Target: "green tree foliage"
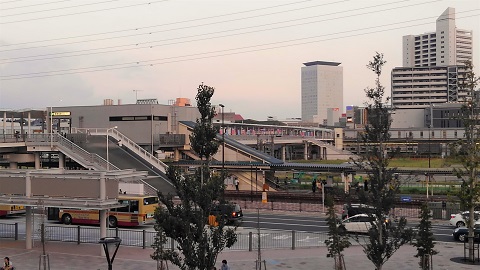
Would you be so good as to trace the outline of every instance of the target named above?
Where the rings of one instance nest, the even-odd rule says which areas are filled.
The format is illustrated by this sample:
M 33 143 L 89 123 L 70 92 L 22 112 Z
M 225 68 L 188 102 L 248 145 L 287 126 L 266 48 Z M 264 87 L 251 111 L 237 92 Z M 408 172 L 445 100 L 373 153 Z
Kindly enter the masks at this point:
M 342 253 L 344 249 L 349 247 L 351 244 L 347 235 L 344 227 L 340 222 L 335 211 L 334 201 L 331 196 L 327 196 L 325 202 L 328 208 L 326 221 L 329 228 L 328 234 L 329 238 L 325 242 L 328 248 L 328 252 L 327 256 L 335 258 L 335 270 L 342 270 L 346 269 L 342 259 L 343 255 Z
M 469 229 L 469 257 L 470 261 L 474 261 L 475 255 L 473 235 L 474 237 L 474 210 L 480 199 L 480 110 L 479 97 L 475 98 L 475 92 L 479 79 L 474 72 L 472 63 L 468 60 L 465 64 L 465 74 L 459 84 L 461 89 L 467 92 L 467 96 L 464 98 L 459 118 L 462 122 L 464 126 L 464 138 L 455 142 L 451 148 L 452 155 L 458 159 L 463 166 L 454 170 L 457 177 L 462 179 L 461 190 L 459 196 L 462 207 L 469 210 L 470 215 L 467 221 L 467 226 Z
M 431 261 L 429 257 L 439 253 L 434 249 L 435 245 L 434 241 L 435 241 L 432 230 L 432 225 L 431 221 L 432 215 L 429 208 L 427 203 L 424 203 L 421 208 L 420 219 L 421 217 L 420 224 L 416 227 L 418 228 L 418 232 L 416 236 L 416 243 L 412 244 L 417 248 L 417 254 L 414 256 L 420 258 L 419 267 L 424 270 L 431 269 Z
M 210 101 L 214 93 L 214 88 L 206 85 L 202 84 L 197 89 L 196 101 L 201 117 L 196 121 L 196 125 L 190 137 L 190 141 L 193 151 L 195 151 L 201 159 L 206 158 L 207 162 L 218 150 L 219 144 L 215 139 L 218 132 L 218 128 L 214 127 L 211 120 L 214 118 L 216 112 Z
M 389 116 L 389 108 L 385 105 L 389 99 L 384 97 L 385 89 L 380 80 L 383 66 L 386 62 L 383 58 L 383 54 L 376 53 L 373 60 L 366 66 L 376 74 L 375 87 L 365 89 L 366 95 L 369 100 L 367 104 L 367 112 L 368 122 L 361 136 L 362 142 L 367 152 L 361 155 L 360 159 L 355 161 L 358 166 L 366 170 L 369 179 L 368 186 L 368 191 L 361 191 L 359 197 L 364 203 L 373 206 L 375 210 L 369 213 L 371 222 L 371 226 L 366 243 L 361 243 L 368 258 L 375 266 L 377 270 L 382 269 L 383 264 L 404 244 L 410 240 L 411 234 L 411 230 L 406 229 L 406 222 L 405 218 L 401 218 L 395 226 L 389 224 L 383 221 L 389 216 L 395 202 L 395 195 L 399 192 L 400 182 L 394 176 L 396 168 L 389 168 L 389 161 L 393 158 L 394 154 L 388 155 L 387 152 L 386 144 L 390 139 L 390 131 L 391 120 Z
M 212 173 L 208 165 L 203 166 L 192 175 L 182 175 L 178 167 L 170 166 L 166 174 L 173 184 L 180 202 L 174 202 L 172 194 L 164 194 L 160 191 L 158 195 L 162 206 L 157 208 L 155 214 L 155 228 L 157 232 L 156 241 L 152 246 L 154 251 L 151 258 L 158 261 L 169 261 L 183 270 L 210 270 L 215 264 L 219 253 L 225 248 L 231 247 L 237 240 L 235 229 L 225 227 L 226 221 L 224 216 L 217 216 L 218 226 L 209 226 L 209 216 L 214 205 L 218 203 L 227 203 L 221 200 L 224 190 L 223 177 Z M 211 120 L 214 114 L 210 101 L 214 88 L 202 85 L 198 87 L 197 105 L 202 116 L 198 121 L 191 137 L 193 149 L 201 156 L 208 160 L 218 149 L 218 143 L 214 141 L 217 130 L 212 126 Z M 168 249 L 164 246 L 167 241 L 167 237 L 173 239 L 176 245 L 174 250 Z

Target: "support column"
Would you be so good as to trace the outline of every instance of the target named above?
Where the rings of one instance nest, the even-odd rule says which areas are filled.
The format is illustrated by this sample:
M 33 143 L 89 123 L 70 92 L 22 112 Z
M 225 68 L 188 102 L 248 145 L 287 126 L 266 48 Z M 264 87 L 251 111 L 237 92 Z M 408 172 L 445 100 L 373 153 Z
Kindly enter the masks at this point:
M 26 206 L 26 223 L 25 227 L 26 241 L 26 249 L 32 249 L 32 231 L 33 224 L 32 219 L 33 221 L 32 214 L 32 206 Z M 31 190 L 31 183 L 30 172 L 27 172 L 25 178 L 25 197 L 30 198 L 32 193 Z
M 29 135 L 30 136 L 32 134 L 31 131 L 32 133 L 31 128 L 31 113 L 29 110 L 28 115 L 28 127 L 27 131 L 28 129 L 27 133 L 28 132 L 27 137 L 27 139 Z
M 7 134 L 6 126 L 6 122 L 7 118 L 6 120 L 7 115 L 5 111 L 3 114 L 3 122 L 2 120 L 3 124 L 2 126 L 3 128 L 3 133 L 4 135 Z
M 34 155 L 35 169 L 38 169 L 36 170 L 40 169 L 41 166 L 40 161 L 40 154 L 39 152 L 35 152 Z
M 100 238 L 106 237 L 107 235 L 107 210 L 101 210 L 99 211 L 100 231 Z M 106 174 L 107 173 L 103 172 L 100 175 L 100 186 L 99 191 L 100 189 L 99 199 L 103 202 L 106 198 Z M 104 252 L 103 247 L 101 244 L 100 249 L 100 254 L 101 256 L 105 256 L 105 250 Z
M 65 166 L 65 155 L 63 154 L 64 153 L 58 152 L 59 160 L 58 166 L 59 164 L 59 169 L 63 169 Z
M 174 161 L 177 162 L 180 160 L 180 151 L 178 149 L 174 149 Z
M 26 219 L 25 230 L 26 236 L 25 241 L 26 245 L 26 249 L 32 249 L 32 231 L 33 224 L 32 219 L 33 221 L 32 214 L 32 206 L 26 206 Z
M 281 147 L 282 157 L 282 161 L 284 161 L 285 163 L 286 159 L 286 145 L 282 145 Z
M 308 160 L 308 142 L 306 141 L 304 141 L 304 160 Z

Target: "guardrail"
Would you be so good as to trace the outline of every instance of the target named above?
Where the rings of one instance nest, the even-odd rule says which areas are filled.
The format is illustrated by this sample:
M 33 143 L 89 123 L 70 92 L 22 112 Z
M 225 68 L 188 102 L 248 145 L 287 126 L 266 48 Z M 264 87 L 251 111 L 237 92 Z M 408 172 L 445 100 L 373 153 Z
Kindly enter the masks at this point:
M 307 248 L 325 246 L 325 241 L 328 237 L 327 232 L 310 232 L 288 231 L 261 231 L 260 238 L 261 249 L 286 249 Z M 98 227 L 76 226 L 66 226 L 50 225 L 45 227 L 45 236 L 47 241 L 73 242 L 78 244 L 87 243 L 97 243 L 100 238 L 100 230 Z M 112 228 L 107 230 L 107 236 L 116 236 L 122 238 L 122 245 L 136 247 L 140 247 L 144 249 L 149 248 L 153 245 L 155 238 L 156 232 L 154 231 Z M 245 250 L 252 251 L 258 249 L 258 234 L 255 232 L 239 232 L 237 235 L 237 241 L 229 250 Z M 0 223 L 0 238 L 10 238 L 16 240 L 25 240 L 25 235 L 18 232 L 18 223 L 12 224 L 4 224 Z M 170 238 L 168 238 L 163 248 L 168 249 L 176 249 L 177 243 Z M 40 240 L 39 232 L 34 235 L 34 240 Z

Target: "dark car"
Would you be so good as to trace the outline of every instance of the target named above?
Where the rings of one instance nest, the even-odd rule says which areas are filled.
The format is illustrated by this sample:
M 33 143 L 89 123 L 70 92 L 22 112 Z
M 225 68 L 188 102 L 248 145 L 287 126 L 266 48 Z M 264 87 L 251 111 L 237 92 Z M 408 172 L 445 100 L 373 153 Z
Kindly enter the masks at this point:
M 454 230 L 453 235 L 454 239 L 458 241 L 464 242 L 468 241 L 468 228 L 466 227 L 459 227 Z M 474 230 L 474 236 L 475 242 L 480 242 L 480 225 L 475 225 Z
M 241 208 L 239 204 L 233 203 L 231 204 L 218 204 L 213 206 L 210 214 L 219 217 L 223 218 L 226 223 L 229 224 L 240 225 L 243 220 L 243 213 Z
M 344 204 L 342 214 L 342 220 L 356 215 L 363 214 L 373 214 L 375 209 L 371 206 L 363 204 Z

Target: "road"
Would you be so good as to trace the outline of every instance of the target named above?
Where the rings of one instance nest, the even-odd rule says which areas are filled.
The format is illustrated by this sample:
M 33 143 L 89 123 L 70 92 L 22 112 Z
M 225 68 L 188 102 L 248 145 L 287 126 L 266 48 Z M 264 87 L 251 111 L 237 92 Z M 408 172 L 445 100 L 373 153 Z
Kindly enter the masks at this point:
M 323 245 L 328 227 L 324 217 L 320 217 L 318 213 L 305 213 L 299 214 L 274 212 L 276 213 L 269 213 L 261 212 L 258 217 L 256 211 L 250 212 L 244 212 L 244 220 L 241 226 L 236 230 L 239 234 L 239 242 L 236 249 L 244 249 L 248 248 L 248 235 L 251 231 L 255 240 L 257 236 L 258 219 L 260 224 L 261 234 L 261 238 L 265 240 L 264 244 L 273 247 L 277 247 L 292 246 L 292 237 L 296 246 L 314 246 Z M 123 240 L 125 245 L 142 246 L 143 233 L 142 230 L 146 230 L 146 245 L 150 246 L 153 241 L 154 234 L 153 225 L 141 226 L 134 229 L 128 228 L 119 228 L 119 235 Z M 49 228 L 47 233 L 49 238 L 64 241 L 76 241 L 77 233 L 77 226 L 68 226 L 60 224 L 55 221 L 47 221 Z M 432 226 L 435 239 L 439 242 L 454 242 L 452 235 L 454 227 L 448 224 L 447 220 L 434 220 Z M 81 236 L 82 242 L 89 242 L 96 243 L 99 238 L 98 226 L 85 226 Z M 0 223 L 19 223 L 19 232 L 20 238 L 24 238 L 25 232 L 25 216 L 17 216 L 0 219 Z M 38 228 L 39 221 L 37 217 L 35 227 L 35 235 L 34 239 L 39 239 Z M 417 225 L 418 221 L 408 222 L 408 226 L 413 227 Z M 292 235 L 292 231 L 295 231 L 295 235 Z
M 328 232 L 328 227 L 324 217 L 319 217 L 317 213 L 306 214 L 298 215 L 274 213 L 270 214 L 260 213 L 260 228 L 263 230 L 301 231 L 306 232 Z M 449 225 L 447 220 L 434 220 L 432 223 L 432 229 L 435 239 L 440 242 L 454 242 L 452 235 L 454 228 L 453 226 Z M 257 228 L 257 221 L 258 219 L 257 214 L 252 212 L 253 213 L 246 213 L 242 225 L 245 228 Z M 414 221 L 407 223 L 407 226 L 414 227 L 418 225 L 418 221 Z

